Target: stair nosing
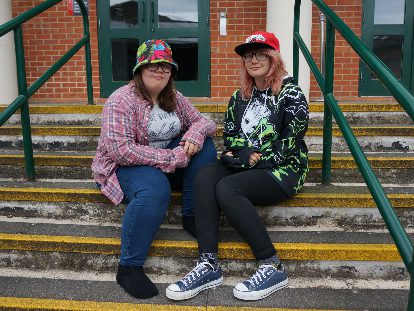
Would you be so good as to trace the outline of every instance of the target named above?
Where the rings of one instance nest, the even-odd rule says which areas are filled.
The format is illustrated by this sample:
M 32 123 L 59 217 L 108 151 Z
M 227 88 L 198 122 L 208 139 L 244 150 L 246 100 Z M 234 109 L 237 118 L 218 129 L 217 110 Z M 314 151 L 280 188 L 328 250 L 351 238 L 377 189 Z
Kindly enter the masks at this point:
M 354 260 L 359 261 L 363 260 L 372 261 L 402 261 L 395 244 L 367 244 L 329 243 L 273 243 L 281 259 L 292 260 Z M 120 252 L 120 239 L 116 238 L 105 238 L 70 236 L 29 235 L 23 234 L 8 234 L 0 233 L 0 250 L 7 250 L 78 253 L 116 255 Z M 149 256 L 163 257 L 167 256 L 196 257 L 198 252 L 197 241 L 188 241 L 154 240 L 150 249 Z M 219 242 L 219 257 L 222 259 L 231 259 L 250 260 L 254 258 L 248 245 L 242 242 Z

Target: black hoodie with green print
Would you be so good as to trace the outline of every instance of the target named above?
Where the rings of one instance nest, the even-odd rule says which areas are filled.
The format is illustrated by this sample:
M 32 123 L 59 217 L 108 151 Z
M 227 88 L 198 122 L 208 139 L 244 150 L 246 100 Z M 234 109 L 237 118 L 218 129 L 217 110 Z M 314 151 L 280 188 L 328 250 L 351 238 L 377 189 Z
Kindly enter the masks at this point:
M 308 150 L 304 141 L 304 137 L 308 127 L 309 114 L 307 101 L 301 89 L 294 82 L 292 77 L 284 79 L 280 92 L 276 95 L 271 95 L 271 88 L 261 91 L 254 87 L 251 98 L 243 101 L 240 90 L 236 90 L 230 99 L 225 118 L 224 129 L 224 143 L 226 150 L 222 155 L 221 159 L 228 167 L 240 169 L 265 169 L 276 181 L 289 196 L 294 195 L 302 188 L 308 169 Z M 255 151 L 261 153 L 261 159 L 253 166 L 248 165 L 250 156 Z M 225 156 L 226 151 L 232 151 L 234 157 Z

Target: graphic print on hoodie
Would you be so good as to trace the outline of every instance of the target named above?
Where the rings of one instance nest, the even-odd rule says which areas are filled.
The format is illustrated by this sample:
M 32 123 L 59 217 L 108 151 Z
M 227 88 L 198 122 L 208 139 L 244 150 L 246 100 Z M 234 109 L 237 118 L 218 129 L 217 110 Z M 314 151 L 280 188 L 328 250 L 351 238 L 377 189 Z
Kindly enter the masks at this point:
M 257 135 L 254 135 L 257 128 L 263 119 L 267 119 L 271 116 L 271 112 L 267 105 L 263 104 L 267 102 L 269 96 L 265 93 L 261 93 L 260 96 L 262 99 L 256 97 L 251 100 L 244 111 L 243 116 L 241 122 L 241 129 L 246 137 L 255 148 L 260 149 L 262 144 L 261 137 Z M 260 127 L 260 131 L 263 132 L 262 125 L 261 123 Z

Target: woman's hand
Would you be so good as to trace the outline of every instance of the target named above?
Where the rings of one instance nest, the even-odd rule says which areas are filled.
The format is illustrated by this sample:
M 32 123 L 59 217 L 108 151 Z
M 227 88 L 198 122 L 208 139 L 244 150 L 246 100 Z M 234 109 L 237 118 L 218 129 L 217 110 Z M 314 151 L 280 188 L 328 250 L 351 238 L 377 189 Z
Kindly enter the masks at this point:
M 261 153 L 255 152 L 253 152 L 250 156 L 249 161 L 249 165 L 252 166 L 256 164 L 260 159 L 261 157 Z M 229 151 L 224 154 L 227 156 L 233 157 L 233 153 L 230 151 Z
M 188 157 L 190 157 L 194 155 L 201 150 L 199 146 L 188 141 L 181 141 L 179 145 L 181 146 Z
M 261 158 L 261 154 L 257 152 L 253 152 L 250 156 L 249 161 L 250 166 L 252 166 L 256 164 L 260 159 Z

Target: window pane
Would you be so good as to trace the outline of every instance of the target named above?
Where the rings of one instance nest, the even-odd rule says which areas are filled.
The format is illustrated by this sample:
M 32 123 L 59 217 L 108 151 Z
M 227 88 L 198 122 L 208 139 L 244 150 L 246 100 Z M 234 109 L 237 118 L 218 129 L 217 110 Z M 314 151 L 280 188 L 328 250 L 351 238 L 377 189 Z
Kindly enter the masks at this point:
M 405 0 L 375 0 L 374 24 L 404 24 Z
M 138 23 L 138 4 L 137 0 L 110 0 L 110 28 L 128 28 L 135 27 Z
M 173 54 L 173 58 L 177 63 L 179 67 L 178 74 L 175 80 L 179 81 L 183 81 L 198 80 L 198 38 L 171 38 L 167 40 L 171 47 Z
M 127 81 L 132 79 L 132 71 L 134 66 L 136 62 L 136 54 L 139 44 L 138 40 L 134 39 L 112 39 L 111 43 L 112 49 L 112 81 Z
M 158 9 L 159 27 L 170 28 L 193 27 L 198 27 L 198 0 L 158 0 Z
M 373 47 L 373 51 L 390 69 L 399 79 L 401 79 L 402 63 L 403 35 L 392 35 L 394 36 L 386 35 L 382 36 L 378 35 L 374 36 Z M 378 78 L 372 73 L 373 80 Z

